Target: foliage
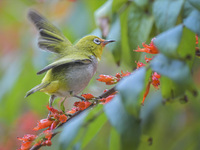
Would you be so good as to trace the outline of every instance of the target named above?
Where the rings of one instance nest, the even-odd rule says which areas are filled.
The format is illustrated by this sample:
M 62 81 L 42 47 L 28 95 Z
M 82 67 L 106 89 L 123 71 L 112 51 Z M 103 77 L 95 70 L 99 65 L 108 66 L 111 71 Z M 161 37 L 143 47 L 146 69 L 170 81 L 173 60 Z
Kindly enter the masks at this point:
M 50 136 L 43 145 L 51 145 L 50 139 L 52 138 L 52 146 L 48 149 L 107 149 L 111 150 L 118 149 L 142 149 L 168 149 L 199 149 L 199 116 L 200 116 L 198 96 L 200 80 L 199 79 L 199 66 L 200 62 L 198 57 L 200 52 L 198 43 L 200 34 L 200 2 L 197 0 L 169 0 L 165 1 L 161 0 L 150 1 L 144 0 L 137 0 L 133 1 L 125 0 L 117 0 L 101 1 L 97 0 L 89 1 L 85 0 L 81 1 L 76 0 L 66 1 L 26 1 L 22 0 L 15 2 L 16 6 L 11 5 L 12 1 L 0 1 L 0 15 L 3 21 L 1 29 L 0 39 L 1 57 L 0 107 L 0 124 L 2 127 L 0 147 L 7 148 L 16 147 L 16 142 L 8 142 L 4 143 L 3 141 L 8 141 L 7 137 L 11 139 L 10 141 L 17 141 L 16 136 L 24 138 L 18 138 L 26 143 L 29 136 L 31 141 L 38 138 L 33 135 L 22 136 L 27 133 L 34 134 L 31 130 L 36 124 L 37 120 L 44 117 L 47 113 L 46 105 L 48 97 L 41 93 L 31 96 L 27 102 L 23 97 L 27 90 L 39 83 L 42 77 L 34 75 L 38 69 L 47 64 L 46 53 L 38 51 L 34 41 L 33 45 L 28 44 L 35 35 L 30 30 L 30 25 L 25 18 L 27 12 L 26 8 L 32 7 L 34 5 L 40 12 L 43 11 L 51 20 L 60 21 L 61 29 L 68 38 L 73 41 L 89 33 L 98 35 L 108 39 L 114 39 L 118 41 L 104 51 L 105 60 L 100 66 L 104 66 L 104 69 L 99 69 L 96 78 L 100 74 L 111 74 L 109 75 L 100 75 L 99 81 L 106 82 L 107 87 L 93 79 L 89 87 L 84 92 L 88 92 L 98 96 L 88 98 L 88 103 L 84 102 L 76 102 L 74 108 L 68 107 L 69 103 L 61 103 L 59 109 L 59 102 L 53 106 L 60 110 L 59 115 L 53 116 L 55 121 L 44 120 L 46 127 L 54 132 L 49 135 L 54 135 L 55 132 L 62 132 L 54 137 Z M 30 112 L 38 113 L 35 118 L 35 124 L 26 130 L 22 128 L 22 132 L 12 133 L 13 129 L 17 129 L 19 124 L 27 124 L 26 119 L 22 114 Z M 105 88 L 110 88 L 115 83 L 118 93 L 108 99 L 95 98 L 99 96 Z M 122 73 L 115 73 L 126 69 L 133 73 Z M 71 110 L 67 113 L 67 118 L 62 119 L 67 110 Z M 114 60 L 108 56 L 111 52 L 114 58 Z M 38 139 L 45 139 L 44 134 Z M 56 121 L 56 125 L 51 128 L 52 124 Z M 78 114 L 70 117 L 69 112 L 72 114 Z M 113 61 L 120 67 L 116 67 L 112 61 Z M 157 51 L 152 54 L 152 49 Z M 44 123 L 40 119 L 41 126 Z M 153 86 L 156 90 L 149 88 Z M 19 118 L 23 118 L 23 123 Z M 110 69 L 114 66 L 116 69 Z M 151 60 L 146 58 L 154 58 Z M 98 89 L 96 93 L 94 89 Z

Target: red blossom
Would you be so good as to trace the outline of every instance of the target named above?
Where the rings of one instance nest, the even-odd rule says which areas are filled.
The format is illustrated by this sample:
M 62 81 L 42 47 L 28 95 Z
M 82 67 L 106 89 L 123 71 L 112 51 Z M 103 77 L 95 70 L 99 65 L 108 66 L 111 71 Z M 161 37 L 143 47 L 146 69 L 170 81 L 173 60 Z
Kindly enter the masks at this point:
M 59 116 L 59 120 L 61 123 L 65 123 L 67 120 L 67 116 L 64 114 L 63 114 Z
M 51 125 L 49 129 L 52 130 L 56 128 L 59 123 L 59 121 L 55 120 L 57 121 L 54 121 Z
M 157 48 L 154 44 L 153 41 L 155 38 L 153 38 L 150 43 L 149 45 L 148 45 L 144 43 L 142 43 L 142 44 L 144 48 L 141 49 L 138 45 L 138 50 L 134 50 L 134 51 L 139 52 L 144 52 L 152 54 L 158 54 L 159 52 Z
M 110 75 L 99 75 L 100 78 L 96 79 L 101 82 L 105 82 L 107 84 L 105 85 L 110 85 L 114 84 L 118 82 L 116 77 L 114 77 Z
M 45 138 L 49 140 L 53 137 L 52 136 L 53 132 L 50 130 L 46 130 L 42 132 L 45 134 Z
M 147 63 L 153 59 L 153 57 L 151 58 L 147 58 L 145 54 L 145 59 L 146 63 Z
M 49 127 L 50 127 L 53 122 L 54 121 L 50 120 L 47 118 L 48 119 L 43 119 L 39 121 L 37 125 L 33 130 L 37 130 L 35 131 L 42 129 Z
M 51 140 L 46 140 L 45 143 L 46 146 L 51 146 L 52 144 Z
M 161 75 L 157 74 L 157 72 L 154 72 L 152 76 L 152 84 L 156 89 L 160 88 L 158 86 L 160 85 L 160 81 L 159 80 L 160 76 Z
M 66 112 L 69 113 L 71 113 L 72 114 L 77 112 L 78 111 L 80 110 L 76 107 L 74 107 L 70 110 Z
M 198 45 L 198 34 L 195 35 L 196 41 L 196 45 Z
M 137 69 L 142 67 L 146 65 L 145 64 L 141 62 L 137 61 L 139 62 L 135 62 L 137 65 Z
M 109 95 L 108 97 L 100 99 L 101 103 L 101 104 L 105 104 L 112 100 L 113 99 L 115 95 Z
M 85 101 L 78 101 L 80 102 L 76 102 L 75 101 L 74 106 L 79 108 L 79 110 L 83 110 L 89 107 L 92 103 L 87 101 L 83 102 Z
M 128 72 L 123 73 L 125 72 L 121 71 L 121 76 L 124 77 L 129 76 L 131 73 L 127 71 Z
M 25 136 L 21 138 L 17 137 L 17 139 L 24 142 L 28 142 L 29 140 L 29 142 L 34 140 L 37 136 L 32 134 L 25 134 L 27 135 L 23 135 Z
M 36 135 L 28 134 L 27 135 L 23 135 L 25 136 L 21 138 L 18 137 L 17 139 L 21 141 L 22 141 L 22 143 L 20 149 L 21 150 L 27 150 L 31 148 L 32 144 L 32 142 L 38 137 Z
M 150 88 L 151 81 L 150 83 L 149 81 L 145 91 L 143 98 L 142 105 L 144 105 L 144 102 L 149 92 Z
M 91 94 L 89 93 L 86 94 L 85 94 L 80 95 L 86 99 L 87 100 L 89 100 L 95 97 Z
M 52 107 L 49 107 L 48 105 L 46 106 L 48 110 L 54 114 L 58 113 L 57 114 L 63 113 L 61 112 L 56 109 Z

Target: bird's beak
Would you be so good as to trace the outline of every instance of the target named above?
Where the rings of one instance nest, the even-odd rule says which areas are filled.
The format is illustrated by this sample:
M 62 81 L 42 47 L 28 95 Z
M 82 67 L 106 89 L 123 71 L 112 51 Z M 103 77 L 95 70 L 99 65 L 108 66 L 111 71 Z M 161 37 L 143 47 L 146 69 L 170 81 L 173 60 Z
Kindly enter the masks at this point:
M 101 41 L 103 46 L 107 45 L 108 43 L 115 42 L 115 40 L 103 40 Z

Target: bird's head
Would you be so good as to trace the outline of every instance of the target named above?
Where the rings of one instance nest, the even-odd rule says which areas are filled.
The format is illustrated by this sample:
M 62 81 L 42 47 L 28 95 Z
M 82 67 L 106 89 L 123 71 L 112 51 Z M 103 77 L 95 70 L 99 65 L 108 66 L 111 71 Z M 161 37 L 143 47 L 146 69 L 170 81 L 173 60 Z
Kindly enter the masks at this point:
M 108 43 L 115 42 L 115 40 L 105 40 L 98 37 L 97 36 L 89 35 L 90 36 L 86 36 L 79 40 L 77 44 L 76 45 L 78 48 L 85 52 L 92 53 L 99 61 L 101 58 L 101 57 L 103 49 Z

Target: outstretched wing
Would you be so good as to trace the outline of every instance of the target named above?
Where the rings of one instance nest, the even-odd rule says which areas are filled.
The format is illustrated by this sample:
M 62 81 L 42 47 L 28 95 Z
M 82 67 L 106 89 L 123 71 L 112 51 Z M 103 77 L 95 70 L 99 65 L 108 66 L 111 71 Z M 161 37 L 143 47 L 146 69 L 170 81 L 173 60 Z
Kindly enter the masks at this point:
M 61 65 L 73 63 L 77 63 L 88 64 L 92 62 L 93 61 L 89 58 L 91 57 L 83 56 L 74 56 L 68 55 L 52 63 L 45 67 L 41 70 L 38 72 L 37 73 L 38 75 L 43 73 L 53 68 L 57 67 Z
M 40 35 L 38 44 L 40 48 L 46 50 L 57 53 L 62 53 L 63 50 L 68 46 L 72 45 L 70 41 L 63 35 L 59 29 L 58 29 L 51 23 L 45 18 L 37 12 L 33 10 L 30 10 L 28 14 L 28 16 L 30 19 L 34 24 L 39 31 Z

